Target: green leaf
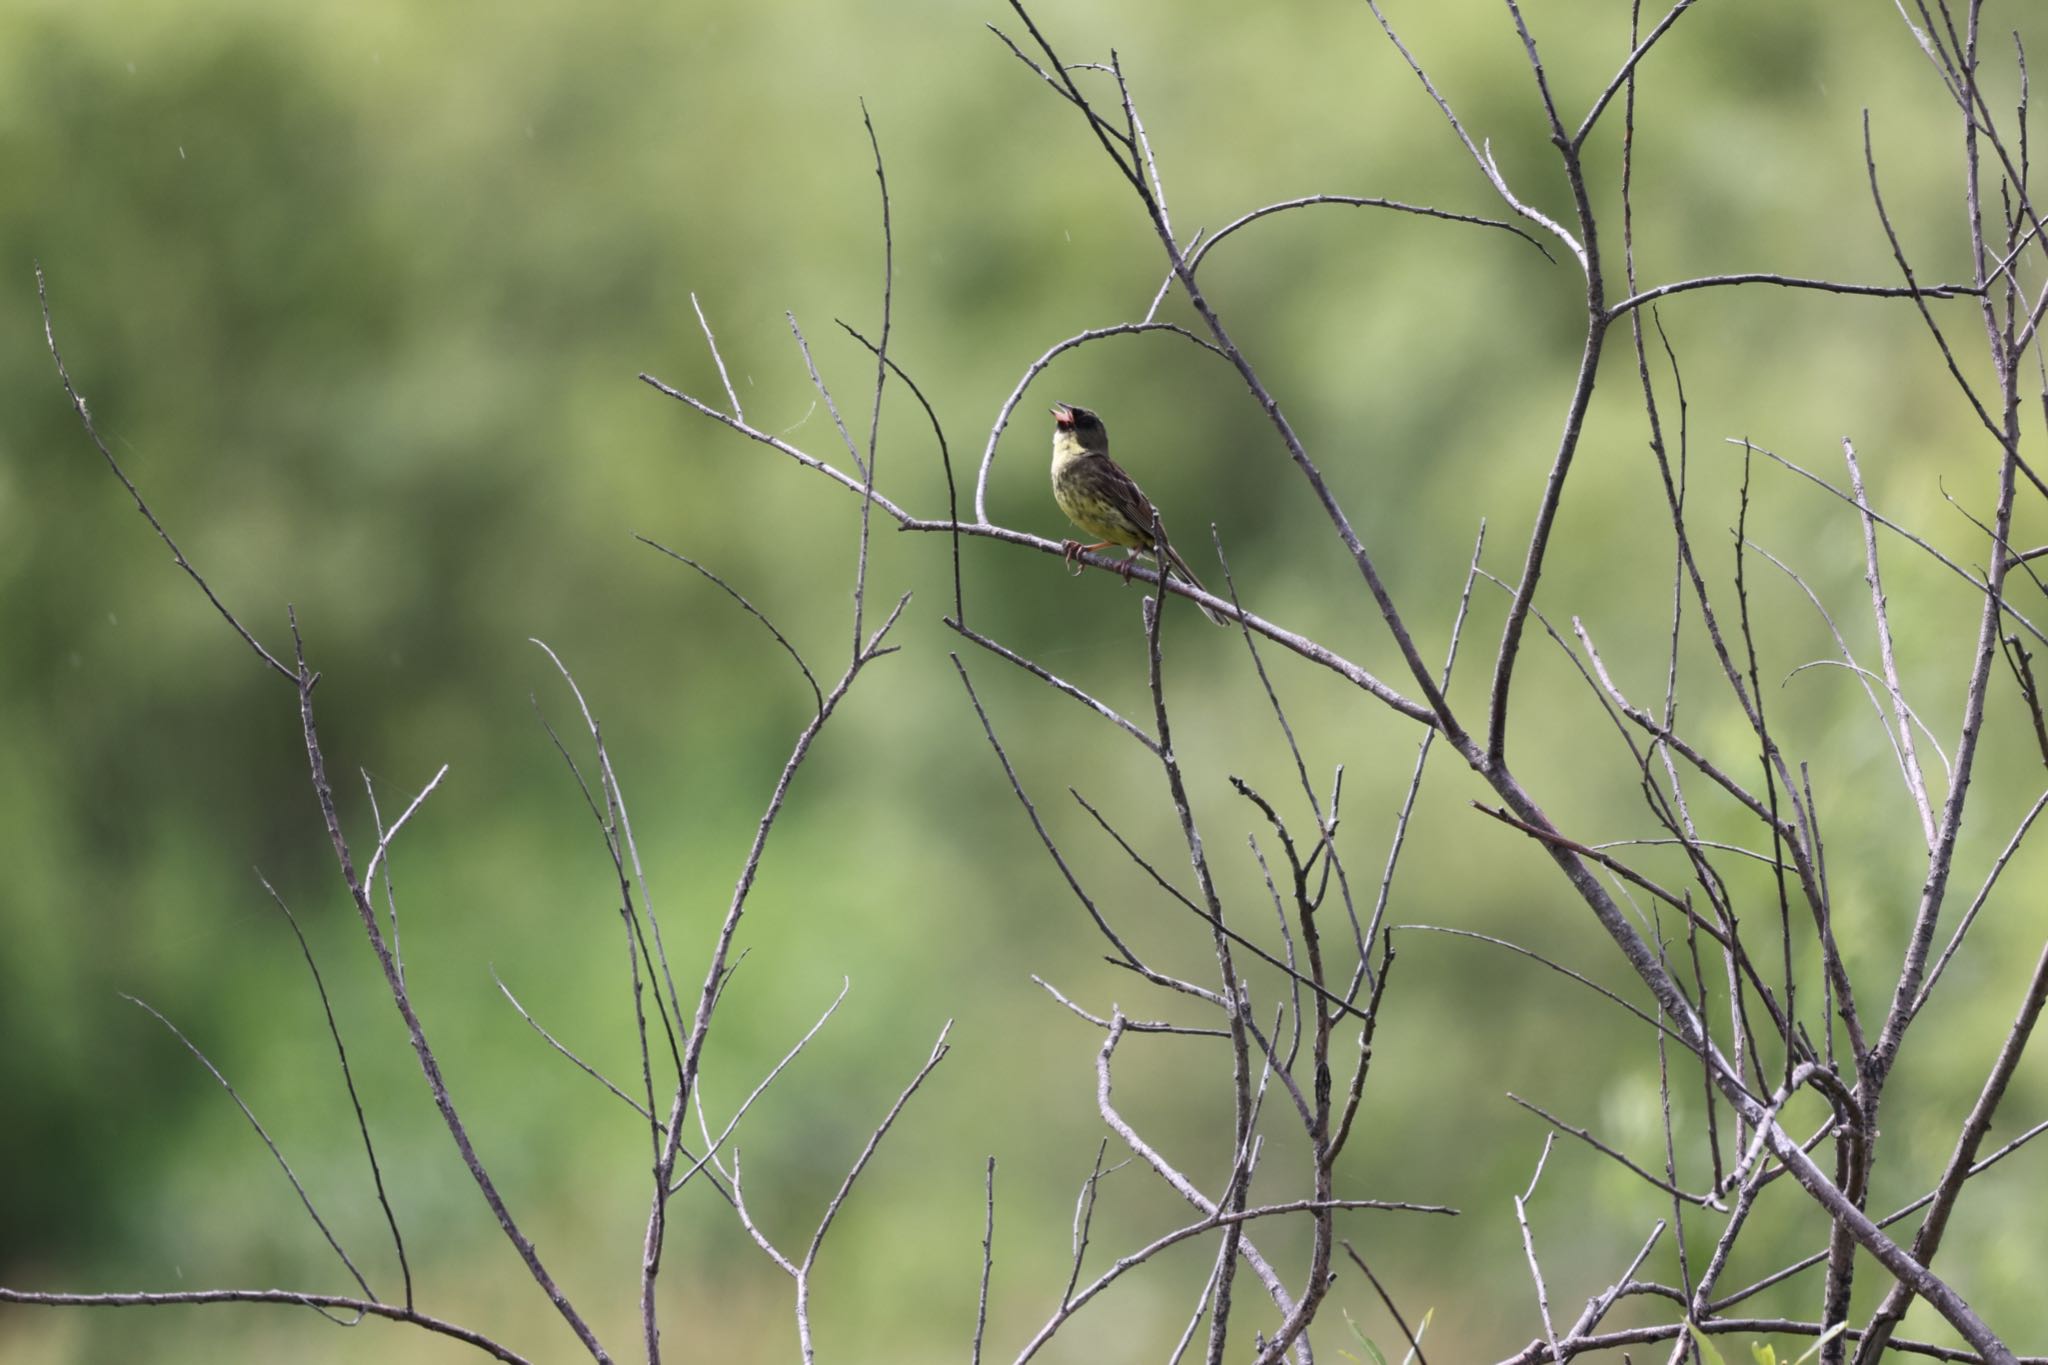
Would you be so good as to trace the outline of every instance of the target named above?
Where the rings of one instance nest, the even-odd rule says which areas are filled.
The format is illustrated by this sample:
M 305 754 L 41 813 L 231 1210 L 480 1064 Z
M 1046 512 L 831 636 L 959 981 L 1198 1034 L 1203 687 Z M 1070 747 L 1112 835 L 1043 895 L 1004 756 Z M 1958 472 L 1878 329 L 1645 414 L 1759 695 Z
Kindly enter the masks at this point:
M 1426 1310 L 1414 1332 L 1414 1339 L 1418 1346 L 1420 1341 L 1426 1334 L 1434 1314 L 1434 1308 Z M 1403 1358 L 1402 1365 L 1410 1365 L 1415 1360 L 1417 1352 L 1417 1346 L 1412 1346 Z
M 1813 1346 L 1797 1358 L 1793 1365 L 1803 1365 L 1817 1355 L 1826 1344 L 1847 1330 L 1849 1324 L 1844 1320 L 1836 1324 L 1818 1337 Z
M 1687 1327 L 1707 1365 L 1726 1365 L 1725 1359 L 1705 1334 L 1696 1326 L 1688 1322 Z
M 1384 1355 L 1371 1340 L 1362 1331 L 1347 1310 L 1342 1310 L 1345 1322 L 1354 1336 L 1370 1356 L 1375 1365 L 1387 1365 Z M 1348 1358 L 1359 1359 L 1347 1352 L 1343 1352 Z

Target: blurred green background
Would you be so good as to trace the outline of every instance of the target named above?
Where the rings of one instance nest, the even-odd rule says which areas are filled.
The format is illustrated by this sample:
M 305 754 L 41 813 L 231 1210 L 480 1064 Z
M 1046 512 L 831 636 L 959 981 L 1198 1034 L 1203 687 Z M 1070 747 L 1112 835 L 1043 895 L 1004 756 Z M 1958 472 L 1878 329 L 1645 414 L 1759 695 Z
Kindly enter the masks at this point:
M 1006 7 L 14 1 L 0 10 L 0 1282 L 27 1289 L 194 1288 L 238 1283 L 352 1292 L 243 1119 L 175 1038 L 121 995 L 147 1000 L 209 1053 L 256 1109 L 377 1287 L 398 1293 L 316 996 L 255 868 L 298 912 L 325 970 L 427 1307 L 541 1359 L 577 1348 L 506 1245 L 448 1143 L 337 879 L 307 782 L 291 691 L 252 661 L 127 505 L 72 418 L 43 347 L 34 262 L 47 271 L 59 343 L 117 457 L 222 597 L 274 652 L 293 605 L 323 676 L 320 717 L 358 863 L 375 841 L 360 773 L 389 815 L 446 762 L 451 772 L 394 855 L 410 980 L 456 1098 L 528 1234 L 614 1351 L 632 1354 L 646 1139 L 631 1114 L 547 1049 L 499 996 L 493 971 L 561 1038 L 623 1083 L 637 1072 L 609 864 L 574 784 L 528 702 L 570 735 L 577 721 L 544 639 L 573 671 L 605 724 L 679 978 L 700 979 L 705 953 L 809 690 L 765 632 L 692 573 L 634 542 L 635 532 L 705 561 L 749 595 L 830 679 L 844 666 L 857 501 L 642 385 L 649 373 L 720 402 L 691 305 L 702 302 L 752 420 L 844 463 L 783 317 L 793 311 L 843 412 L 864 433 L 873 364 L 837 320 L 879 325 L 880 234 L 864 97 L 889 166 L 895 247 L 894 354 L 933 399 L 965 488 L 1003 398 L 1060 338 L 1142 314 L 1164 271 L 1156 238 L 1075 115 L 983 26 Z M 1092 1102 L 1097 1035 L 1031 981 L 1036 972 L 1091 1009 L 1190 1016 L 1103 962 L 1102 946 L 1030 832 L 966 703 L 940 622 L 952 589 L 944 541 L 876 524 L 870 606 L 916 597 L 794 785 L 743 929 L 706 1069 L 712 1121 L 727 1113 L 850 979 L 825 1030 L 741 1129 L 750 1205 L 795 1248 L 895 1093 L 952 1019 L 952 1051 L 877 1156 L 828 1241 L 813 1295 L 822 1359 L 959 1360 L 973 1326 L 984 1160 L 998 1158 L 990 1358 L 1009 1359 L 1058 1300 L 1075 1191 L 1103 1133 Z M 1507 234 L 1381 213 L 1320 207 L 1259 224 L 1216 249 L 1204 286 L 1302 432 L 1407 613 L 1425 654 L 1439 658 L 1480 518 L 1489 568 L 1512 577 L 1557 434 L 1582 332 L 1582 285 Z M 1702 6 L 1642 71 L 1635 258 L 1645 281 L 1763 269 L 1889 283 L 1897 277 L 1868 201 L 1858 119 L 1867 107 L 1890 206 L 1924 279 L 1965 279 L 1957 119 L 1902 23 L 1839 6 Z M 1509 1198 L 1527 1185 L 1544 1129 L 1501 1094 L 1556 1110 L 1659 1167 L 1657 1057 L 1648 1031 L 1522 959 L 1463 940 L 1410 934 L 1396 970 L 1344 1194 L 1456 1204 L 1458 1220 L 1352 1215 L 1344 1226 L 1412 1318 L 1433 1308 L 1432 1358 L 1489 1360 L 1540 1333 Z M 1500 210 L 1361 5 L 1049 4 L 1035 12 L 1070 61 L 1118 51 L 1140 99 L 1182 233 L 1315 191 L 1388 196 L 1491 216 Z M 1725 437 L 1752 439 L 1840 479 L 1839 437 L 1854 435 L 1878 503 L 1969 564 L 1983 541 L 1941 493 L 1988 515 L 1991 452 L 1909 306 L 1767 290 L 1706 291 L 1662 310 L 1684 377 L 1701 555 L 1726 587 L 1740 474 Z M 1121 456 L 1213 566 L 1198 528 L 1215 523 L 1249 604 L 1399 682 L 1402 669 L 1341 548 L 1237 379 L 1171 337 L 1115 338 L 1060 359 L 1022 403 L 996 451 L 992 518 L 1063 534 L 1044 485 L 1045 408 L 1055 398 L 1105 412 Z M 1750 563 L 1768 705 L 1819 794 L 1840 925 L 1872 1016 L 1887 1001 L 1921 872 L 1890 749 L 1851 677 L 1797 665 L 1832 653 L 1824 624 L 1786 578 Z M 1072 784 L 1185 884 L 1172 810 L 1142 751 L 1000 661 L 966 661 L 1044 817 L 1112 918 L 1165 965 L 1200 973 L 1210 950 L 1061 789 Z M 1562 630 L 1576 614 L 1639 702 L 1662 690 L 1669 538 L 1624 335 L 1609 350 L 1542 608 Z M 1873 1208 L 1891 1209 L 1932 1181 L 2016 1003 L 2037 946 L 2043 863 L 2024 850 L 1901 1061 Z M 1391 917 L 1504 934 L 1643 999 L 1545 858 L 1472 810 L 1486 794 L 1438 754 L 1397 884 Z M 1169 613 L 1171 687 L 1197 814 L 1240 922 L 1269 928 L 1235 773 L 1308 818 L 1241 641 Z M 272 1308 L 0 1312 L 7 1361 L 474 1358 L 466 1347 Z M 988 541 L 963 548 L 968 621 L 1133 714 L 1146 707 L 1138 590 Z M 679 1200 L 664 1284 L 674 1356 L 785 1361 L 795 1350 L 789 1284 L 701 1188 Z M 1520 47 L 1497 7 L 1394 5 L 1395 22 L 1521 194 L 1562 217 L 1568 209 Z M 1567 830 L 1589 841 L 1652 832 L 1620 742 L 1547 641 L 1531 638 L 1513 756 Z M 1419 736 L 1408 723 L 1288 656 L 1268 657 L 1313 772 L 1346 765 L 1344 844 L 1355 885 L 1369 895 Z M 1610 1283 L 1668 1203 L 1577 1144 L 1554 1155 L 1530 1209 L 1555 1309 Z M 1966 1197 L 1940 1266 L 2016 1345 L 2042 1350 L 2040 1160 L 2029 1152 Z M 1140 1038 L 1127 1045 L 1118 1098 L 1204 1179 L 1226 1165 L 1221 1056 L 1210 1043 Z M 1857 525 L 1839 502 L 1760 466 L 1749 527 L 1805 577 L 1874 660 Z M 1948 746 L 1977 615 L 1957 579 L 1887 542 L 1908 694 Z M 1192 1246 L 1089 1309 L 1046 1358 L 1163 1358 L 1207 1273 Z M 1958 883 L 1969 891 L 2040 785 L 2013 688 L 1997 687 Z M 1582 111 L 1627 50 L 1619 4 L 1531 14 L 1560 101 Z M 901 385 L 890 385 L 881 482 L 918 514 L 943 513 L 935 445 Z M 1095 1265 L 1183 1215 L 1138 1169 L 1109 1178 Z M 1727 1288 L 1822 1244 L 1811 1206 L 1784 1190 L 1766 1204 Z M 1698 666 L 1687 722 L 1732 767 L 1753 772 L 1751 742 L 1715 682 Z M 1502 599 L 1481 585 L 1454 697 L 1480 715 Z M 1609 261 L 1619 261 L 1616 118 L 1595 139 Z M 2047 1090 L 2031 1066 L 2006 1102 L 2000 1133 L 2041 1118 Z M 1396 1334 L 1357 1281 L 1336 1302 L 1383 1346 Z M 1698 1150 L 1697 1078 L 1679 1067 L 1681 1132 Z M 1967 356 L 1982 348 L 1967 304 L 1937 308 Z M 1810 1315 L 1811 1274 L 1755 1311 Z M 1301 1264 L 1300 1229 L 1267 1229 L 1284 1266 Z M 1702 819 L 1725 838 L 1751 831 L 1704 797 Z M 1259 1192 L 1293 1195 L 1283 1143 Z M 1767 883 L 1738 881 L 1750 913 L 1772 919 Z

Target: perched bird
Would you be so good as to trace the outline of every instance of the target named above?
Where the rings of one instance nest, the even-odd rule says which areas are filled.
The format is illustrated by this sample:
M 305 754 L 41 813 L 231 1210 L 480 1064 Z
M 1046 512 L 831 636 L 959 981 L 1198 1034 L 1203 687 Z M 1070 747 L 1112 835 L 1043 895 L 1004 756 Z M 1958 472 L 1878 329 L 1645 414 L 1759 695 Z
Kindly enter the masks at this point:
M 1155 509 L 1130 476 L 1109 457 L 1107 431 L 1097 414 L 1087 409 L 1063 403 L 1050 409 L 1056 420 L 1052 446 L 1051 480 L 1055 500 L 1068 518 L 1085 533 L 1100 539 L 1094 545 L 1068 539 L 1063 546 L 1067 562 L 1079 573 L 1079 553 L 1117 545 L 1128 551 L 1123 571 L 1127 582 L 1139 551 L 1151 553 L 1165 574 L 1176 575 L 1195 588 L 1206 591 L 1180 554 L 1168 542 L 1154 540 Z M 1220 626 L 1228 622 L 1204 605 L 1203 613 Z

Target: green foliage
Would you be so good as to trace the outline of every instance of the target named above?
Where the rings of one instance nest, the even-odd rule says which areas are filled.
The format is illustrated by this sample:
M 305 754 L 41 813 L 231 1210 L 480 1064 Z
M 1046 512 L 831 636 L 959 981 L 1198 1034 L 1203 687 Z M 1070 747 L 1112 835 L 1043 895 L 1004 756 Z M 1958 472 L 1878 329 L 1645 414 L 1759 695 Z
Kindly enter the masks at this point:
M 1386 1358 L 1374 1342 L 1364 1334 L 1348 1311 L 1343 1312 L 1344 1321 L 1354 1337 L 1365 1353 L 1363 1358 L 1347 1351 L 1341 1353 L 1349 1360 L 1369 1360 L 1372 1365 L 1387 1365 Z
M 1695 1325 L 1688 1323 L 1688 1329 L 1705 1365 L 1726 1365 L 1725 1358 L 1707 1335 Z M 1846 1331 L 1848 1324 L 1843 1321 L 1818 1336 L 1810 1347 L 1797 1357 L 1792 1365 L 1804 1365 L 1816 1357 L 1826 1344 Z M 1778 1358 L 1775 1348 L 1767 1342 L 1751 1342 L 1750 1353 L 1756 1365 L 1778 1365 Z
M 1360 1361 L 1370 1360 L 1371 1365 L 1388 1365 L 1387 1357 L 1373 1340 L 1364 1333 L 1347 1308 L 1340 1313 L 1349 1332 L 1365 1353 L 1362 1357 L 1349 1351 L 1340 1350 L 1340 1354 L 1349 1360 Z M 1417 1346 L 1426 1335 L 1435 1310 L 1431 1308 L 1424 1313 L 1413 1330 Z M 1415 1347 L 1411 1346 L 1400 1358 L 1399 1365 L 1411 1365 L 1418 1355 Z

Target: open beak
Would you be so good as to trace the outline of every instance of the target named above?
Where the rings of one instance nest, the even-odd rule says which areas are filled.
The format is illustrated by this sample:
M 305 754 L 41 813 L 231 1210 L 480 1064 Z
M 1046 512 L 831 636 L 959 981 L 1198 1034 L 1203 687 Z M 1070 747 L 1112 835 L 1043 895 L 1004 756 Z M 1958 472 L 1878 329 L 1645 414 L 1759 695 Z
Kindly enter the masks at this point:
M 1072 425 L 1073 411 L 1071 405 L 1060 403 L 1054 405 L 1050 410 L 1058 426 L 1065 427 Z

